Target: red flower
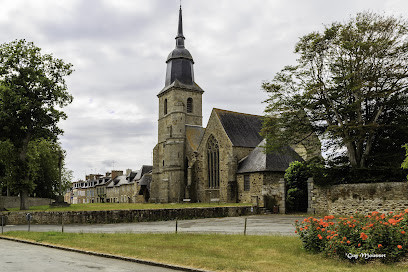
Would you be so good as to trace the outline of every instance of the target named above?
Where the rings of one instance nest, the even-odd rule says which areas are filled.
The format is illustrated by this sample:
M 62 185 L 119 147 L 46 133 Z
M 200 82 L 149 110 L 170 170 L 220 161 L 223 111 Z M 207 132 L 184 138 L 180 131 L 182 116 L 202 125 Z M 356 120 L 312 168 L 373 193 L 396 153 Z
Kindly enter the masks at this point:
M 401 245 L 397 245 L 398 250 L 399 249 L 402 249 L 402 246 Z
M 359 243 L 358 246 L 359 248 L 361 245 L 361 243 Z
M 318 233 L 318 238 L 321 240 L 324 238 L 319 234 Z
M 401 234 L 405 234 L 406 233 L 403 229 L 403 231 L 401 231 Z
M 378 244 L 378 248 L 379 248 L 383 247 L 382 244 Z
M 348 244 L 352 243 L 348 240 L 347 243 Z
M 361 237 L 364 241 L 365 240 L 369 237 L 363 232 L 360 234 L 360 239 Z

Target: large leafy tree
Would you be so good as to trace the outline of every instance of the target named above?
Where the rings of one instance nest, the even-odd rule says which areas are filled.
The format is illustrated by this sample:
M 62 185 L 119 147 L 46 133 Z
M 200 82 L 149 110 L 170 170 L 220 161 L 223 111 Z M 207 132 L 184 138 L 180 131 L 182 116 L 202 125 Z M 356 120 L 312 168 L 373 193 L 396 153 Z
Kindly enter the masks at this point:
M 406 144 L 403 146 L 406 150 L 406 157 L 401 165 L 402 168 L 407 169 L 408 169 L 408 144 Z M 408 179 L 408 176 L 407 177 Z
M 12 185 L 17 189 L 21 199 L 20 209 L 26 209 L 25 197 L 34 190 L 33 177 L 29 176 L 29 169 L 32 169 L 28 153 L 30 142 L 41 138 L 51 142 L 56 142 L 58 137 L 64 132 L 58 127 L 58 122 L 62 119 L 66 119 L 66 114 L 60 109 L 72 102 L 72 97 L 68 92 L 65 77 L 72 73 L 72 65 L 54 57 L 50 54 L 42 54 L 40 49 L 31 42 L 23 40 L 16 40 L 9 43 L 0 44 L 0 140 L 8 140 L 13 146 L 17 155 L 15 163 Z
M 33 154 L 29 162 L 31 165 L 35 165 L 35 173 L 31 176 L 35 187 L 33 193 L 36 197 L 53 198 L 60 193 L 60 169 L 62 174 L 64 167 L 64 163 L 65 153 L 62 149 L 59 143 L 52 142 L 42 139 L 31 142 L 29 151 Z
M 403 138 L 408 132 L 406 121 L 408 117 L 408 25 L 406 19 L 378 15 L 370 12 L 364 12 L 344 23 L 334 23 L 325 27 L 323 32 L 314 32 L 302 37 L 296 45 L 295 50 L 299 57 L 296 65 L 286 67 L 277 74 L 272 81 L 263 83 L 263 87 L 269 95 L 263 132 L 267 139 L 267 148 L 273 149 L 279 146 L 301 142 L 310 136 L 316 134 L 335 150 L 332 154 L 345 154 L 346 162 L 354 169 L 372 167 L 384 160 L 384 156 L 390 156 L 397 151 L 399 155 L 392 160 L 401 159 Z
M 2 197 L 3 188 L 8 186 L 8 182 L 12 176 L 12 174 L 14 171 L 14 163 L 13 158 L 15 154 L 13 152 L 13 146 L 11 142 L 7 140 L 5 141 L 0 141 L 0 211 L 5 210 L 5 205 L 4 200 Z

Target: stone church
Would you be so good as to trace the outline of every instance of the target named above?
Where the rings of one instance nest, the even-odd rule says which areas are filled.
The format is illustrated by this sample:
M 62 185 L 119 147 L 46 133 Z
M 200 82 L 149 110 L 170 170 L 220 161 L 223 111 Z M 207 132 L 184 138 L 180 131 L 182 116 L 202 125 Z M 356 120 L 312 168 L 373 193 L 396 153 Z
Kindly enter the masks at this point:
M 206 129 L 202 125 L 202 97 L 204 92 L 194 80 L 193 59 L 191 54 L 185 47 L 185 38 L 183 34 L 182 11 L 180 7 L 175 49 L 171 51 L 166 61 L 167 68 L 164 88 L 158 93 L 159 105 L 158 132 L 158 142 L 153 151 L 153 164 L 152 181 L 150 186 L 151 202 L 208 202 L 212 201 L 227 202 L 243 202 L 248 203 L 256 201 L 260 206 L 275 205 L 284 199 L 284 190 L 281 185 L 284 172 L 292 161 L 306 159 L 309 148 L 308 144 L 285 148 L 283 151 L 265 155 L 262 148 L 264 141 L 260 133 L 262 126 L 262 116 L 236 112 L 213 108 Z

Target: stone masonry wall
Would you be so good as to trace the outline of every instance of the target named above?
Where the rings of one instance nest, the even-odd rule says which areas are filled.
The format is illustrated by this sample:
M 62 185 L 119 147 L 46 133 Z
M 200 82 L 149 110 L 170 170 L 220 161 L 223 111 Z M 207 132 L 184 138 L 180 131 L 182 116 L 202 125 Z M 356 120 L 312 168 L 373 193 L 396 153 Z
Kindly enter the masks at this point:
M 4 199 L 5 207 L 6 209 L 11 208 L 19 208 L 20 206 L 20 197 L 16 196 L 2 196 Z M 27 201 L 28 206 L 36 206 L 49 205 L 52 201 L 51 199 L 45 198 L 40 198 L 28 197 L 26 201 Z
M 378 211 L 382 213 L 386 213 L 392 211 L 402 211 L 408 207 L 408 182 L 390 182 L 388 183 L 372 183 L 350 184 L 344 184 L 323 188 L 316 186 L 312 183 L 309 187 L 309 206 L 314 213 L 343 214 L 341 215 L 351 214 L 358 212 L 364 214 L 374 211 Z
M 283 173 L 279 172 L 257 172 L 253 173 L 249 173 L 250 187 L 249 191 L 244 191 L 244 180 L 245 174 L 237 174 L 238 192 L 238 201 L 242 203 L 250 203 L 260 205 L 258 206 L 271 209 L 265 201 L 267 197 L 271 200 L 274 199 L 274 206 L 279 206 L 279 213 L 285 213 L 285 190 L 283 177 Z
M 162 221 L 179 219 L 181 220 L 199 218 L 210 218 L 239 216 L 259 214 L 260 210 L 256 207 L 248 206 L 241 206 L 239 207 L 224 207 L 202 208 L 167 209 L 133 210 L 120 210 L 98 211 L 83 211 L 61 212 L 32 212 L 32 224 L 61 224 L 61 219 L 66 224 L 97 224 L 122 223 L 156 221 Z M 5 224 L 22 225 L 27 224 L 26 216 L 26 212 L 2 212 L 0 214 L 6 217 Z

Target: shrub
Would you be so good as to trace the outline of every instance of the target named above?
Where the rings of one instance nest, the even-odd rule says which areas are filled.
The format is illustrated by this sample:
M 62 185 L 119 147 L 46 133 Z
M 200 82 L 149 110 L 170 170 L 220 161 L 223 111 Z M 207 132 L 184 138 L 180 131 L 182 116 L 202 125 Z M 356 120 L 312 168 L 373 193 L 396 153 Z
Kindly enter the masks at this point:
M 299 211 L 304 213 L 307 209 L 307 179 L 311 176 L 309 170 L 309 165 L 305 162 L 294 161 L 290 165 L 286 171 L 284 176 L 286 183 L 286 207 L 287 211 L 292 212 Z
M 396 262 L 408 254 L 408 209 L 403 212 L 395 215 L 391 212 L 388 214 L 382 214 L 375 212 L 365 216 L 360 215 L 336 218 L 333 216 L 326 216 L 322 219 L 313 218 L 313 217 L 306 218 L 301 222 L 295 221 L 296 231 L 299 235 L 305 249 L 312 252 L 322 252 L 328 256 L 346 259 L 352 262 L 359 262 L 364 263 L 374 259 L 380 259 L 380 261 L 385 263 Z

